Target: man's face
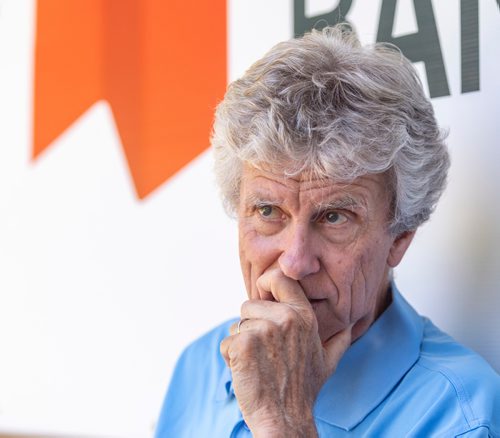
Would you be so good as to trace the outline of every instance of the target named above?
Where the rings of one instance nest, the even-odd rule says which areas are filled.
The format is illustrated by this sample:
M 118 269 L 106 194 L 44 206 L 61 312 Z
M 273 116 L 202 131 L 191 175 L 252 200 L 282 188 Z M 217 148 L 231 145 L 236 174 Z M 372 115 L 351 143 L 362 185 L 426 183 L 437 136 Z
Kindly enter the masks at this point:
M 367 175 L 358 178 L 348 185 L 336 183 L 326 179 L 312 179 L 305 175 L 295 178 L 283 177 L 283 171 L 273 170 L 263 170 L 247 165 L 243 169 L 238 213 L 240 258 L 243 275 L 249 299 L 274 300 L 269 292 L 259 291 L 256 286 L 257 279 L 268 269 L 279 267 L 284 275 L 298 281 L 312 306 L 317 317 L 320 337 L 323 342 L 353 323 L 353 339 L 359 337 L 387 305 L 388 270 L 399 263 L 414 234 L 407 233 L 401 237 L 392 236 L 388 231 L 390 200 L 383 175 Z

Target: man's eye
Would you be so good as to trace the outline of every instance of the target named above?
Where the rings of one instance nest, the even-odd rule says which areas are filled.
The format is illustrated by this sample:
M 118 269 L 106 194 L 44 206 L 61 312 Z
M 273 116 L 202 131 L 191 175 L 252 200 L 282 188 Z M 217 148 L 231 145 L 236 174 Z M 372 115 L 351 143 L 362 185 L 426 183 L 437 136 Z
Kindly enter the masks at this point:
M 325 214 L 324 219 L 327 223 L 337 225 L 343 224 L 346 220 L 347 222 L 347 217 L 344 215 L 338 212 L 334 211 L 330 211 Z
M 273 206 L 269 205 L 266 205 L 258 207 L 258 211 L 261 216 L 265 218 L 273 218 L 277 214 L 276 210 Z

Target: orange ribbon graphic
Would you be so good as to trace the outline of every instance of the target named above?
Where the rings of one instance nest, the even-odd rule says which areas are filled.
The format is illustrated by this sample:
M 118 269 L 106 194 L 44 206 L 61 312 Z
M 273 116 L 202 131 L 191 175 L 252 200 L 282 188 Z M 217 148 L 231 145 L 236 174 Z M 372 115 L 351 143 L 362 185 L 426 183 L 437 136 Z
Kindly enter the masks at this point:
M 131 173 L 139 198 L 144 198 L 173 174 L 207 148 L 214 108 L 223 95 L 226 84 L 226 0 L 39 0 L 37 6 L 37 22 L 35 55 L 34 104 L 34 143 L 33 158 L 37 157 L 57 137 L 97 100 L 106 99 L 111 106 Z

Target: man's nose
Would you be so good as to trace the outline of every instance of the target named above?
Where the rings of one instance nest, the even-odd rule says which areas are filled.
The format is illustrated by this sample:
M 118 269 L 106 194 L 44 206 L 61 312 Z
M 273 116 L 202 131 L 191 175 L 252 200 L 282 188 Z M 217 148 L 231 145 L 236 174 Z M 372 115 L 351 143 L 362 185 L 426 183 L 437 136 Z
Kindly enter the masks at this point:
M 320 270 L 320 261 L 317 252 L 319 249 L 314 243 L 314 232 L 307 226 L 295 226 L 286 231 L 283 242 L 282 252 L 278 260 L 279 265 L 282 271 L 286 276 L 295 280 L 300 280 Z

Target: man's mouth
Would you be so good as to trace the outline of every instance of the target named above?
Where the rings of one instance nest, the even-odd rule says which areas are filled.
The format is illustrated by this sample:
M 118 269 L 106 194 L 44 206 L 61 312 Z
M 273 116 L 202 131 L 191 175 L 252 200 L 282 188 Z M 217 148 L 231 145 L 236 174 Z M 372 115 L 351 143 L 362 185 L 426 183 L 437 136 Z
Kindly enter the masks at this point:
M 325 299 L 310 299 L 308 298 L 309 303 L 310 303 L 313 308 L 314 309 L 320 305 L 327 300 Z

